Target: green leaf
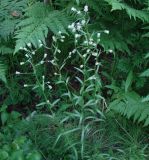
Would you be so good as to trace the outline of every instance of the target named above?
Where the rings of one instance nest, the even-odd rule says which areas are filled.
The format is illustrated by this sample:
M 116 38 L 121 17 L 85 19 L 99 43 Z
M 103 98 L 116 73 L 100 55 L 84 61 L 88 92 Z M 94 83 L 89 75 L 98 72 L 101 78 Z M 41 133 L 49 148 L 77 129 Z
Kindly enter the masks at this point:
M 3 160 L 7 160 L 9 156 L 7 152 L 3 150 L 0 150 L 0 156 L 1 158 L 0 159 Z
M 149 69 L 146 70 L 142 73 L 139 75 L 142 77 L 149 77 Z
M 128 90 L 131 85 L 133 81 L 133 73 L 134 72 L 130 71 L 127 77 L 125 84 L 125 92 L 128 92 Z
M 149 95 L 146 96 L 146 97 L 142 99 L 142 102 L 148 102 L 149 100 Z
M 29 43 L 30 43 L 37 48 L 39 47 L 39 40 L 44 43 L 45 43 L 45 38 L 46 38 L 49 31 L 50 29 L 54 34 L 58 34 L 59 30 L 60 31 L 63 33 L 67 34 L 66 28 L 67 29 L 69 23 L 70 23 L 67 16 L 66 16 L 64 12 L 56 10 L 52 10 L 50 7 L 46 6 L 42 3 L 39 3 L 37 2 L 28 9 L 25 15 L 26 18 L 19 23 L 17 27 L 20 28 L 17 32 L 16 35 L 16 39 L 17 39 L 16 43 L 15 52 L 19 51 L 20 47 L 22 48 L 26 46 L 28 42 Z
M 29 153 L 27 157 L 27 160 L 41 160 L 41 157 L 39 153 L 35 152 L 31 153 Z
M 5 124 L 8 119 L 9 115 L 7 112 L 2 112 L 1 115 L 1 119 L 3 126 Z
M 5 63 L 0 60 L 0 78 L 5 84 L 7 82 L 6 78 L 6 74 L 7 66 L 8 65 L 4 64 Z
M 149 53 L 147 53 L 145 57 L 146 59 L 149 58 Z

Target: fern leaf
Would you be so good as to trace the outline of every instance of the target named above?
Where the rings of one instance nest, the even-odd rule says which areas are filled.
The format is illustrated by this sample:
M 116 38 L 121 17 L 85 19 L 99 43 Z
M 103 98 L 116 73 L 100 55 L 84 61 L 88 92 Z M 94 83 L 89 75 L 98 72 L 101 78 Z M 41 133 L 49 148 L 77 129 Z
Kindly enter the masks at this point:
M 134 121 L 143 122 L 145 126 L 149 125 L 148 118 L 149 120 L 149 103 L 144 101 L 144 102 L 141 101 L 141 97 L 137 94 L 134 92 L 129 92 L 131 93 L 127 93 L 123 94 L 123 98 L 121 97 L 117 99 L 110 103 L 110 109 L 111 109 L 116 112 L 128 118 L 129 118 L 133 117 Z
M 140 76 L 143 77 L 149 77 L 149 69 L 145 70 L 143 73 L 142 72 Z
M 144 21 L 148 22 L 149 20 L 149 13 L 146 11 L 142 10 L 138 10 L 129 6 L 125 3 L 120 2 L 122 1 L 116 0 L 104 0 L 107 2 L 112 6 L 112 11 L 117 10 L 125 10 L 131 19 L 133 17 L 136 21 L 136 18 L 138 18 L 142 20 L 143 21 Z
M 9 54 L 13 53 L 14 50 L 11 48 L 4 45 L 0 46 L 0 52 L 2 55 L 5 54 Z
M 69 23 L 69 21 L 67 17 L 63 12 L 59 11 L 51 11 L 51 9 L 43 4 L 44 3 L 36 3 L 36 4 L 30 7 L 27 11 L 25 15 L 27 18 L 21 21 L 18 27 L 21 28 L 17 33 L 16 37 L 17 41 L 15 51 L 16 52 L 18 51 L 20 47 L 25 47 L 28 42 L 32 43 L 36 48 L 38 45 L 38 40 L 45 41 L 45 37 L 47 36 L 49 28 L 53 33 L 57 34 L 59 30 L 60 31 L 63 33 L 67 33 L 66 29 Z
M 125 85 L 125 92 L 127 92 L 132 83 L 133 79 L 133 73 L 134 72 L 130 71 L 126 80 Z
M 0 59 L 0 80 L 1 80 L 6 83 L 6 72 L 7 68 L 6 64 L 4 64 Z
M 149 102 L 149 95 L 146 96 L 146 97 L 142 99 L 142 102 Z
M 0 37 L 4 39 L 5 40 L 7 40 L 9 37 L 10 36 L 13 34 L 18 21 L 19 20 L 12 20 L 8 19 L 4 21 L 0 24 Z

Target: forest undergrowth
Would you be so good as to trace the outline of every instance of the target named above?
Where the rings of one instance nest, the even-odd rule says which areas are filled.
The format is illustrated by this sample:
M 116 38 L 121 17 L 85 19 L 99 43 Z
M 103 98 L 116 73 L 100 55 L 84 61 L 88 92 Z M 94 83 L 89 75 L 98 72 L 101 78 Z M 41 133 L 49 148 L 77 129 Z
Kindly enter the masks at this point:
M 149 155 L 149 68 L 149 0 L 49 0 L 0 0 L 0 119 L 0 160 L 149 160 Z

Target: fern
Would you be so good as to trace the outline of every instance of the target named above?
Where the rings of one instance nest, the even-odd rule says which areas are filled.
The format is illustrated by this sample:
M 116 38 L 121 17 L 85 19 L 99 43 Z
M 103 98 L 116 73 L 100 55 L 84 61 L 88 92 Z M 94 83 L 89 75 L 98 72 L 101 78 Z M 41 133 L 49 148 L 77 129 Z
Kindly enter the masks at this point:
M 149 125 L 149 103 L 144 101 L 145 102 L 143 102 L 141 97 L 136 93 L 135 92 L 132 92 L 123 94 L 118 93 L 117 96 L 118 94 L 118 98 L 112 102 L 110 104 L 110 109 L 115 111 L 128 118 L 129 118 L 133 117 L 134 121 L 143 122 L 144 122 L 144 126 L 145 126 Z
M 8 41 L 8 40 L 13 34 L 16 26 L 21 19 L 23 10 L 27 7 L 27 1 L 25 0 L 13 0 L 15 1 L 7 0 L 1 0 L 0 3 L 0 38 Z
M 142 72 L 140 76 L 143 77 L 149 77 L 149 69 L 145 70 L 143 73 Z
M 0 60 L 0 80 L 1 80 L 6 83 L 6 75 L 7 65 L 2 62 L 4 61 Z
M 107 1 L 112 7 L 112 11 L 117 10 L 125 10 L 131 19 L 133 17 L 136 21 L 136 18 L 138 18 L 142 20 L 142 21 L 146 21 L 147 23 L 149 20 L 149 13 L 147 11 L 143 10 L 138 10 L 134 8 L 131 7 L 125 3 L 120 2 L 122 1 L 116 0 L 104 0 Z
M 11 35 L 13 35 L 15 28 L 18 22 L 18 20 L 12 20 L 8 19 L 4 21 L 2 21 L 4 22 L 0 24 L 0 34 L 1 38 L 5 39 L 3 40 L 8 40 Z
M 45 37 L 47 36 L 49 28 L 53 33 L 57 34 L 59 30 L 60 31 L 67 34 L 66 29 L 69 23 L 67 16 L 61 11 L 53 11 L 42 3 L 36 3 L 27 10 L 25 16 L 26 18 L 19 23 L 18 27 L 21 28 L 17 33 L 16 37 L 17 41 L 15 51 L 16 52 L 18 51 L 20 47 L 25 47 L 26 44 L 30 42 L 36 47 L 38 46 L 38 40 L 45 42 Z
M 7 45 L 3 45 L 1 46 L 0 47 L 0 54 L 5 55 L 5 54 L 9 54 L 13 53 L 13 49 L 9 47 L 5 46 Z

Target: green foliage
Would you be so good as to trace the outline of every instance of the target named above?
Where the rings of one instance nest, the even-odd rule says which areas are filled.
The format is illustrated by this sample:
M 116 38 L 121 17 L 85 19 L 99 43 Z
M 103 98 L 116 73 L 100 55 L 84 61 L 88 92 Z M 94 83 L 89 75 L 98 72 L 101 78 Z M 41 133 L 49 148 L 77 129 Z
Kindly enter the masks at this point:
M 62 160 L 109 160 L 113 159 L 118 160 L 145 160 L 149 158 L 148 147 L 148 139 L 146 130 L 149 123 L 149 87 L 148 83 L 149 77 L 149 46 L 148 32 L 149 26 L 149 4 L 147 0 L 57 0 L 47 2 L 40 0 L 0 0 L 0 7 L 0 106 L 0 157 L 4 160 L 39 160 L 43 159 Z
M 49 29 L 54 33 L 56 34 L 60 31 L 64 33 L 66 33 L 66 29 L 68 25 L 69 22 L 67 16 L 61 11 L 54 11 L 42 3 L 37 3 L 28 8 L 28 9 L 26 12 L 25 17 L 27 17 L 18 24 L 19 29 L 21 26 L 21 30 L 18 30 L 16 38 L 19 39 L 15 42 L 17 42 L 15 52 L 16 52 L 21 48 L 19 47 L 24 47 L 28 44 L 26 43 L 32 43 L 36 48 L 39 44 L 39 40 L 45 43 L 45 37 L 47 36 Z
M 0 64 L 0 79 L 4 82 L 6 83 L 6 75 L 7 65 L 5 64 L 4 63 L 1 59 Z
M 110 105 L 110 109 L 111 109 L 121 114 L 122 115 L 127 116 L 125 117 L 129 118 L 133 117 L 135 123 L 135 121 L 142 122 L 144 122 L 144 126 L 145 126 L 149 125 L 149 103 L 147 102 L 144 101 L 146 101 L 145 99 L 143 100 L 144 102 L 142 102 L 142 98 L 137 94 L 133 92 L 126 93 L 122 93 L 124 94 L 118 92 L 116 100 L 113 101 Z
M 112 7 L 112 11 L 117 10 L 125 10 L 131 19 L 133 17 L 136 21 L 136 18 L 138 18 L 142 20 L 143 21 L 149 22 L 147 21 L 149 21 L 148 16 L 149 18 L 149 11 L 148 13 L 147 8 L 143 10 L 139 10 L 131 7 L 125 3 L 120 2 L 122 1 L 116 0 L 104 0 L 107 1 Z

